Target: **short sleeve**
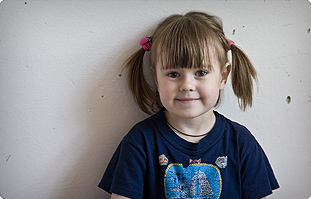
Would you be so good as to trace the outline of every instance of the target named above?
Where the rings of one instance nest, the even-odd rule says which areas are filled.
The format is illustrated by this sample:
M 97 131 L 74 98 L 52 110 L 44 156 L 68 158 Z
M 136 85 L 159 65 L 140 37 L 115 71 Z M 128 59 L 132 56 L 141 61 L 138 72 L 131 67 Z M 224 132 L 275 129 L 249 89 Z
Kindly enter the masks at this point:
M 272 169 L 267 157 L 262 149 L 255 139 L 252 147 L 245 148 L 245 155 L 241 157 L 241 169 L 242 191 L 242 199 L 250 199 L 261 198 L 272 194 L 272 190 L 279 188 L 279 186 Z
M 144 174 L 146 170 L 146 164 L 145 157 L 143 151 L 140 146 L 136 146 L 126 140 L 122 140 L 114 154 L 109 164 L 99 185 L 99 187 L 110 193 L 116 193 L 116 194 L 131 198 L 143 198 L 144 182 Z

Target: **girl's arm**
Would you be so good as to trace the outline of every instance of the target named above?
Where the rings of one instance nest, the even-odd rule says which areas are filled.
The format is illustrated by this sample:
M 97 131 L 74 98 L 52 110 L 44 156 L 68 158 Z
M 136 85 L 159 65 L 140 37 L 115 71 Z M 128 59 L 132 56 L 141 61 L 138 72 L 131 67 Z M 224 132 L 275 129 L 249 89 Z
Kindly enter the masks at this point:
M 112 193 L 111 198 L 112 199 L 129 199 L 131 198 L 126 197 L 116 194 Z

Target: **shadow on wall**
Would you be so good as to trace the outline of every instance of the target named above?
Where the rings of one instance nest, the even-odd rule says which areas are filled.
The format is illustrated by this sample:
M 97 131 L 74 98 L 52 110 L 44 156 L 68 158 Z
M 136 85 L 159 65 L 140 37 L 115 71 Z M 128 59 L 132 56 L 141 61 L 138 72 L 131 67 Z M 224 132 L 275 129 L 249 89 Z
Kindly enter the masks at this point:
M 122 71 L 124 61 L 134 50 L 128 51 L 121 55 L 115 52 L 115 55 L 121 56 L 112 62 L 108 62 L 106 58 L 102 63 L 97 65 L 94 70 L 82 85 L 85 85 L 82 92 L 79 87 L 75 96 L 80 101 L 73 103 L 72 110 L 79 110 L 75 118 L 75 123 L 82 127 L 81 133 L 75 138 L 76 142 L 72 141 L 68 149 L 77 151 L 71 153 L 77 156 L 72 162 L 72 168 L 64 174 L 63 183 L 66 187 L 61 187 L 62 192 L 60 198 L 64 199 L 73 198 L 92 198 L 96 199 L 101 198 L 107 199 L 111 196 L 101 189 L 97 187 L 108 164 L 117 146 L 123 137 L 136 122 L 146 117 L 146 115 L 140 111 L 134 102 L 126 84 L 126 70 Z M 85 93 L 85 96 L 81 96 L 81 93 Z

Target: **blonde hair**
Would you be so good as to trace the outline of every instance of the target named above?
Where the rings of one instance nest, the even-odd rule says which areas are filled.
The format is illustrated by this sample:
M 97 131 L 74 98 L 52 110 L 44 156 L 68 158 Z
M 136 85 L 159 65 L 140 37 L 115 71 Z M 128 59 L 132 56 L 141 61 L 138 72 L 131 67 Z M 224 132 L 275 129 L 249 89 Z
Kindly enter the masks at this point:
M 241 49 L 234 45 L 229 46 L 227 39 L 225 36 L 221 19 L 216 16 L 201 12 L 196 12 L 192 11 L 182 15 L 176 14 L 168 17 L 159 23 L 151 37 L 152 42 L 150 60 L 151 66 L 151 70 L 155 71 L 155 68 L 158 61 L 164 62 L 163 67 L 170 68 L 200 68 L 207 67 L 211 70 L 217 64 L 222 69 L 228 61 L 227 52 L 230 48 L 232 52 L 232 84 L 233 90 L 239 101 L 240 109 L 245 110 L 247 106 L 252 106 L 253 96 L 253 80 L 257 80 L 257 74 L 255 69 L 247 56 Z M 158 92 L 146 81 L 143 68 L 143 60 L 145 51 L 142 47 L 129 58 L 126 65 L 128 68 L 128 84 L 135 100 L 141 110 L 148 114 L 156 113 L 162 106 Z

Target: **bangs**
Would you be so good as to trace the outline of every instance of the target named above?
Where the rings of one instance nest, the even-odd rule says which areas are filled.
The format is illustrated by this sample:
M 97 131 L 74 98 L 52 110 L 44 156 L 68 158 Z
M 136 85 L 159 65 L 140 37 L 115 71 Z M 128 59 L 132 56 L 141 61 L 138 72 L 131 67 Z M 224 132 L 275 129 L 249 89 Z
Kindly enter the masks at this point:
M 152 61 L 154 65 L 161 60 L 162 69 L 187 68 L 201 68 L 199 69 L 207 68 L 212 71 L 214 66 L 219 64 L 218 56 L 214 56 L 216 55 L 223 54 L 223 52 L 218 52 L 223 50 L 223 46 L 217 46 L 217 38 L 215 34 L 208 25 L 204 24 L 202 21 L 194 20 L 190 18 L 180 18 L 180 20 L 175 20 L 170 26 L 166 26 L 167 28 L 163 29 L 155 39 L 153 44 L 154 50 Z

